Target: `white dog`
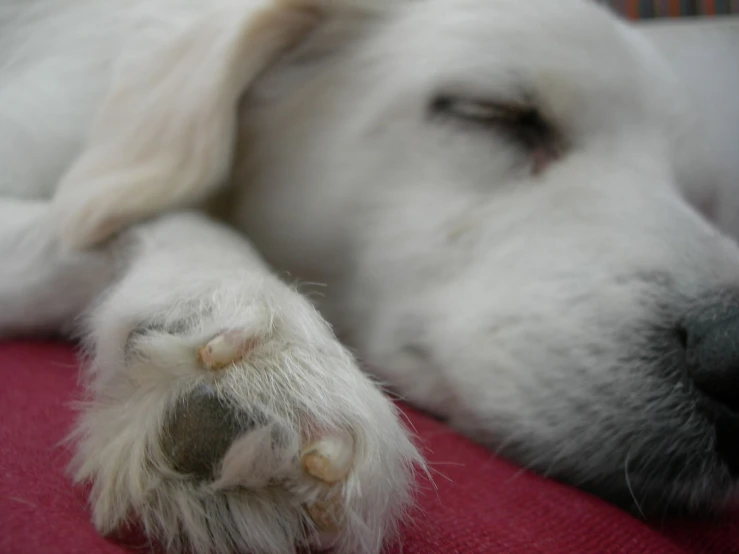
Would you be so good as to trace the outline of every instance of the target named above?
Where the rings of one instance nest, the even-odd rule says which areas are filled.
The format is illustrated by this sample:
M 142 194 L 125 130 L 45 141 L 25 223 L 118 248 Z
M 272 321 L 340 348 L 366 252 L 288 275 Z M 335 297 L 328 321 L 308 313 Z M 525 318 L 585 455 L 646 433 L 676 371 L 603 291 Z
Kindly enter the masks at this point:
M 718 213 L 719 189 L 671 72 L 641 34 L 587 0 L 429 0 L 401 1 L 297 0 L 3 0 L 0 13 L 0 330 L 4 334 L 55 332 L 83 334 L 90 348 L 89 399 L 77 426 L 76 480 L 92 482 L 93 523 L 104 534 L 134 519 L 172 551 L 285 553 L 308 544 L 348 553 L 378 553 L 410 503 L 414 471 L 424 465 L 391 403 L 335 337 L 324 316 L 386 386 L 518 462 L 642 512 L 713 509 L 726 500 L 739 471 L 737 442 L 739 393 L 739 249 L 690 207 L 683 192 L 707 213 Z M 261 257 L 291 278 L 326 283 L 314 306 L 271 271 Z M 232 229 L 201 214 L 208 209 Z

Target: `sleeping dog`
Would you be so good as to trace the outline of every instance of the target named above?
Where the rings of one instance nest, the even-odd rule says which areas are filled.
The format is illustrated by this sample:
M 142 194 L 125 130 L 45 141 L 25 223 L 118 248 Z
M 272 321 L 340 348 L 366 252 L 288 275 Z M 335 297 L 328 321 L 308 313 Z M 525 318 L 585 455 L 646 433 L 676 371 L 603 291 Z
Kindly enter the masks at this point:
M 377 554 L 411 505 L 414 476 L 425 465 L 384 388 L 447 421 L 452 427 L 527 467 L 592 492 L 643 515 L 673 511 L 700 513 L 720 508 L 730 497 L 739 469 L 739 248 L 707 218 L 722 212 L 722 182 L 683 88 L 644 34 L 587 0 L 130 0 L 126 2 L 6 0 L 0 8 L 0 249 L 0 331 L 4 335 L 57 333 L 80 338 L 86 347 L 85 402 L 75 429 L 74 479 L 91 484 L 92 522 L 106 534 L 133 520 L 171 551 L 286 553 L 305 546 Z

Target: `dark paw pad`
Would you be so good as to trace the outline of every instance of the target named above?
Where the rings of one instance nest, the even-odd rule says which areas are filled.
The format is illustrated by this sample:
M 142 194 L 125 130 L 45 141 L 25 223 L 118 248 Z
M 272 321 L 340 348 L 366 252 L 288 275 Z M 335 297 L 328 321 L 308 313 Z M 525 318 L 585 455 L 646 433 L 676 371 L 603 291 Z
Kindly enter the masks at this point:
M 172 407 L 168 415 L 161 438 L 161 446 L 168 460 L 176 471 L 205 480 L 213 479 L 218 468 L 226 453 L 237 438 L 247 432 L 268 423 L 267 417 L 258 413 L 248 413 L 229 405 L 208 387 L 204 386 L 196 389 L 180 400 Z

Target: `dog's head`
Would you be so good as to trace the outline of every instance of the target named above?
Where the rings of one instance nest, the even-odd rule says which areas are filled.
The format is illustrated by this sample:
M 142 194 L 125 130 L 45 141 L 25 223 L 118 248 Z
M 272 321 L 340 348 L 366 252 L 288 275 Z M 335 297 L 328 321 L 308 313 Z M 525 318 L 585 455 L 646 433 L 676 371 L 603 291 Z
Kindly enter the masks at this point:
M 531 468 L 585 488 L 639 512 L 702 511 L 720 506 L 728 497 L 739 470 L 739 250 L 690 207 L 680 190 L 693 189 L 706 175 L 671 74 L 640 35 L 587 0 L 420 0 L 397 3 L 384 11 L 325 13 L 290 53 L 271 64 L 243 96 L 234 176 L 240 187 L 234 217 L 276 266 L 329 283 L 320 305 L 381 377 L 410 400 L 449 420 L 456 427 Z M 175 111 L 178 121 L 191 122 L 187 111 Z M 171 155 L 172 144 L 157 147 Z

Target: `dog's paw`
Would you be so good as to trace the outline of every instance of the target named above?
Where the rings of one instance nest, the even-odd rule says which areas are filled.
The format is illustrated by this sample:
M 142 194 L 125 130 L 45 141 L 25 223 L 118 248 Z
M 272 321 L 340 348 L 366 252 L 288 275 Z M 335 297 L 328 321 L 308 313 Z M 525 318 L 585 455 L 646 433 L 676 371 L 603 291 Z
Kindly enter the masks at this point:
M 410 501 L 414 468 L 423 463 L 402 426 L 392 404 L 361 371 L 311 305 L 298 294 L 281 285 L 264 287 L 256 295 L 216 290 L 204 300 L 185 303 L 131 325 L 121 321 L 120 309 L 103 309 L 93 322 L 95 341 L 90 384 L 91 400 L 79 420 L 76 481 L 90 482 L 94 524 L 106 535 L 129 523 L 140 523 L 148 536 L 174 551 L 285 554 L 306 546 L 346 553 L 377 553 L 392 534 Z

